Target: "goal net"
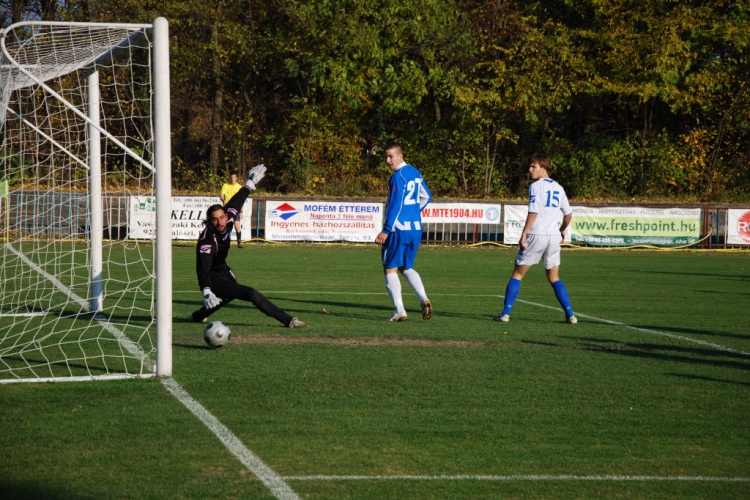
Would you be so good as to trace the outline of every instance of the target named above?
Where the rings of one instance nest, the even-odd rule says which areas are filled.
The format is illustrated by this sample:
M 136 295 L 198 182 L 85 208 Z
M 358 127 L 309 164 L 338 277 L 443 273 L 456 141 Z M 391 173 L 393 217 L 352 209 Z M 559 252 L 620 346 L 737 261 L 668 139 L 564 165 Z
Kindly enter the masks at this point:
M 0 383 L 31 381 L 85 380 L 171 375 L 171 237 L 169 229 L 170 188 L 167 23 L 161 18 L 148 25 L 36 22 L 17 23 L 0 32 L 0 349 Z M 148 214 L 137 217 L 154 228 L 152 240 L 131 240 L 131 198 L 146 197 Z

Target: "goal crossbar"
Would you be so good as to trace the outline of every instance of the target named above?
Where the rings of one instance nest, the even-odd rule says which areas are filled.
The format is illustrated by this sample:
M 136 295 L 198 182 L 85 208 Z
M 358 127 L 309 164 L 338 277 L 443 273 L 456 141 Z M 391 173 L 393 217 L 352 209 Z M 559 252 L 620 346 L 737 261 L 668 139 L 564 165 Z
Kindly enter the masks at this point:
M 0 37 L 0 49 L 11 64 L 9 66 L 16 69 L 22 74 L 26 76 L 28 80 L 23 79 L 9 87 L 11 91 L 27 87 L 33 84 L 37 84 L 57 99 L 88 124 L 96 129 L 119 147 L 127 154 L 147 168 L 153 170 L 153 166 L 111 134 L 61 95 L 47 85 L 44 81 L 80 69 L 93 70 L 97 63 L 101 64 L 109 61 L 113 57 L 113 52 L 130 44 L 137 39 L 143 36 L 143 32 L 137 32 L 117 45 L 107 49 L 103 52 L 87 54 L 73 54 L 73 61 L 54 71 L 41 72 L 47 78 L 41 78 L 34 74 L 16 59 L 17 55 L 10 55 L 5 43 L 5 37 Z M 87 23 L 65 23 L 51 22 L 41 23 L 24 22 L 15 24 L 9 27 L 6 32 L 26 26 L 38 25 L 51 27 L 76 25 L 82 27 L 94 27 L 98 25 Z M 108 25 L 108 27 L 116 27 L 132 29 L 138 28 L 147 29 L 153 25 Z M 11 78 L 10 82 L 15 82 L 17 78 Z

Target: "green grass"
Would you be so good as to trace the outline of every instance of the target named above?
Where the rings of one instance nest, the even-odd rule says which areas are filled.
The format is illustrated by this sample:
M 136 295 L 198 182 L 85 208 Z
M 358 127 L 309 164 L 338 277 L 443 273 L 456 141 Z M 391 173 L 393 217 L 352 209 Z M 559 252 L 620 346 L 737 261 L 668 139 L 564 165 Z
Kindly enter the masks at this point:
M 78 242 L 51 242 L 37 242 L 10 244 L 1 248 L 4 264 L 0 270 L 3 303 L 0 307 L 0 379 L 88 376 L 129 373 L 138 374 L 149 369 L 143 367 L 142 358 L 154 350 L 150 338 L 153 334 L 152 307 L 152 277 L 151 246 L 124 245 L 118 242 L 107 243 L 103 251 L 104 271 L 103 285 L 104 309 L 98 317 L 89 313 L 89 258 L 87 249 Z M 114 327 L 136 343 L 143 353 L 130 353 L 107 327 Z M 57 283 L 51 283 L 50 276 L 55 276 Z
M 174 379 L 280 476 L 387 476 L 383 479 L 286 480 L 301 498 L 750 498 L 750 335 L 747 328 L 747 307 L 750 302 L 750 268 L 746 253 L 564 251 L 561 272 L 580 322 L 568 326 L 540 267 L 526 276 L 509 324 L 491 322 L 501 308 L 505 285 L 513 267 L 514 252 L 500 249 L 424 247 L 416 263 L 435 308 L 433 320 L 422 322 L 413 292 L 404 282 L 404 298 L 410 318 L 406 323 L 388 324 L 392 308 L 385 290 L 378 250 L 375 246 L 255 245 L 230 252 L 230 262 L 240 281 L 259 289 L 284 310 L 311 324 L 307 330 L 290 330 L 246 304 L 232 303 L 215 316 L 231 327 L 234 341 L 223 349 L 211 350 L 201 341 L 202 326 L 180 320 L 201 304 L 194 275 L 194 248 L 180 247 L 174 249 Z M 13 498 L 273 498 L 270 492 L 222 446 L 218 439 L 156 380 L 87 383 L 0 385 L 0 496 Z M 731 477 L 746 481 L 645 480 L 565 480 L 563 476 Z M 407 479 L 412 476 L 504 476 L 505 480 Z

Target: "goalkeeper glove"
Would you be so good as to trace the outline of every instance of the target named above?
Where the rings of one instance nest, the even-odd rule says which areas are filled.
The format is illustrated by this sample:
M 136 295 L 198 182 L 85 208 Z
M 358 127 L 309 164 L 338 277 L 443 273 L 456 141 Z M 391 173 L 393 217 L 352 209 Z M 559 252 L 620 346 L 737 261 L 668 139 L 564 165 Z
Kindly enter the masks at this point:
M 258 164 L 249 171 L 247 179 L 245 185 L 247 187 L 252 191 L 256 189 L 256 186 L 264 176 L 266 171 L 266 167 L 262 164 Z
M 203 295 L 204 305 L 206 309 L 213 309 L 219 306 L 222 301 L 223 300 L 219 298 L 212 292 L 210 288 L 204 288 L 203 291 Z

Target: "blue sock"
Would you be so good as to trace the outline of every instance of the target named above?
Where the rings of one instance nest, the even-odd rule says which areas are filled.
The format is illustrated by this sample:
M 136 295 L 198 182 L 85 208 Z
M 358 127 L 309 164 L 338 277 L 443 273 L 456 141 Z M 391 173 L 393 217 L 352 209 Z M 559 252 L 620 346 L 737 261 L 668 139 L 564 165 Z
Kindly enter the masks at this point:
M 503 311 L 500 315 L 509 315 L 520 290 L 521 282 L 519 279 L 511 278 L 508 283 L 505 292 L 504 307 Z
M 563 308 L 567 318 L 574 315 L 567 290 L 563 282 L 559 280 L 552 284 L 553 289 L 557 298 L 559 302 Z

